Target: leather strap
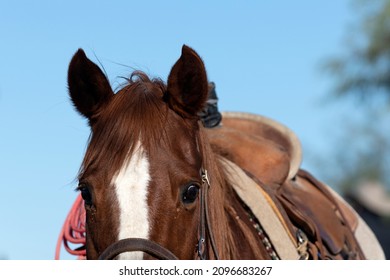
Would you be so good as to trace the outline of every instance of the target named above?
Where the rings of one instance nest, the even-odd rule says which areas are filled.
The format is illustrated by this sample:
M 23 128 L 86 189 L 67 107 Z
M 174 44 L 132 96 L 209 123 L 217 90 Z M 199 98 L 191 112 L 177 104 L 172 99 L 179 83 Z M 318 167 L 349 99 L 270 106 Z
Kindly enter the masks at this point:
M 200 190 L 200 197 L 199 195 L 200 203 L 200 210 L 199 214 L 200 216 L 199 220 L 198 237 L 197 252 L 199 259 L 204 260 L 206 259 L 206 218 L 205 214 L 207 210 L 205 208 L 205 199 L 207 196 L 206 191 L 207 193 L 207 186 L 204 185 L 206 184 L 202 184 L 202 188 Z
M 171 252 L 157 243 L 150 240 L 139 238 L 126 238 L 128 239 L 123 239 L 116 242 L 107 247 L 99 257 L 99 260 L 111 260 L 120 254 L 126 252 L 141 251 L 147 253 L 152 256 L 158 259 L 163 260 L 178 260 L 178 258 Z
M 205 240 L 206 234 L 206 228 L 208 234 L 209 240 L 216 260 L 219 260 L 219 256 L 216 244 L 211 226 L 208 210 L 208 191 L 210 187 L 210 182 L 208 177 L 207 170 L 201 170 L 202 183 L 202 187 L 200 199 L 201 199 L 200 204 L 200 211 L 201 209 L 200 218 L 200 238 L 198 244 L 198 256 L 202 259 L 206 259 L 205 251 L 205 247 L 202 255 L 201 253 L 199 245 L 201 245 L 202 238 L 203 236 L 203 246 L 205 246 L 206 238 Z

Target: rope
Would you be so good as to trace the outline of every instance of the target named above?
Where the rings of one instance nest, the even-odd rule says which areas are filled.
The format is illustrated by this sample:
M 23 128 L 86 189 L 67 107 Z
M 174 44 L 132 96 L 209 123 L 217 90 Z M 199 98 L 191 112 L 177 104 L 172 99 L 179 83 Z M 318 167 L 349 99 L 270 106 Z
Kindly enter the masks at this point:
M 55 254 L 55 259 L 58 260 L 60 259 L 60 253 L 62 244 L 69 254 L 79 257 L 77 259 L 85 259 L 86 257 L 85 242 L 86 244 L 85 221 L 86 219 L 84 206 L 82 196 L 78 195 L 65 221 L 59 236 L 57 243 Z M 70 243 L 74 245 L 81 245 L 81 246 L 73 250 L 69 244 Z

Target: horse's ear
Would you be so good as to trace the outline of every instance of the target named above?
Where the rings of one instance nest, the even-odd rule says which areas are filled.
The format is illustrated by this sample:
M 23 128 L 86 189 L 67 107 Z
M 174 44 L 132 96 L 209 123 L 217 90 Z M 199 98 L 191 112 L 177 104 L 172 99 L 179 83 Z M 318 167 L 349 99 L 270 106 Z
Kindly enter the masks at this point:
M 69 93 L 72 101 L 79 113 L 89 119 L 90 123 L 92 122 L 94 117 L 108 102 L 113 95 L 114 94 L 106 77 L 98 66 L 87 58 L 83 50 L 79 49 L 73 57 L 70 63 L 68 71 L 68 81 Z
M 168 83 L 167 87 L 168 91 L 168 103 L 173 110 L 184 117 L 195 117 L 203 108 L 207 99 L 208 91 L 208 84 L 206 72 L 204 64 L 202 60 L 194 50 L 183 44 L 181 56 L 172 68 L 168 78 Z

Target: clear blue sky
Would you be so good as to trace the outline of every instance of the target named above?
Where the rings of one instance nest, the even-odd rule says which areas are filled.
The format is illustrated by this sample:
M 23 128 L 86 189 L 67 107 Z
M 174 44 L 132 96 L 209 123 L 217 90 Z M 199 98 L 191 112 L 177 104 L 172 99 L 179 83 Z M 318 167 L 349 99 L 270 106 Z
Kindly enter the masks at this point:
M 304 152 L 304 167 L 316 173 L 315 167 L 310 164 L 311 156 L 331 150 L 332 126 L 343 121 L 343 116 L 351 108 L 345 105 L 325 105 L 323 100 L 330 88 L 331 80 L 319 70 L 320 63 L 330 55 L 340 52 L 343 48 L 343 35 L 352 15 L 349 1 L 283 1 L 279 0 L 271 1 L 129 1 L 25 1 L 15 0 L 0 2 L 0 258 L 19 259 L 52 259 L 58 234 L 69 209 L 75 198 L 75 179 L 86 145 L 89 133 L 86 121 L 75 112 L 68 98 L 66 79 L 68 63 L 76 50 L 82 47 L 93 61 L 102 63 L 113 87 L 118 87 L 122 76 L 128 76 L 133 69 L 140 69 L 165 80 L 171 67 L 180 55 L 181 45 L 186 44 L 194 48 L 204 59 L 209 78 L 216 83 L 222 110 L 251 112 L 261 114 L 279 121 L 293 129 L 302 141 Z

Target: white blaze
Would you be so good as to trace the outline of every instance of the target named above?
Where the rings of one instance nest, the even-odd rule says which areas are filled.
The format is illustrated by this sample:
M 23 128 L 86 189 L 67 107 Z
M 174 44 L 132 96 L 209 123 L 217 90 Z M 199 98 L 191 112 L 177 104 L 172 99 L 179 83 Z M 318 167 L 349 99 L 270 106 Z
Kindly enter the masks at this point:
M 119 233 L 118 240 L 133 237 L 148 239 L 149 235 L 148 210 L 147 199 L 147 190 L 150 179 L 149 166 L 148 158 L 139 144 L 135 147 L 133 155 L 130 155 L 129 159 L 125 160 L 124 164 L 117 175 L 113 178 L 112 183 L 115 187 L 116 194 L 119 205 Z M 119 256 L 119 259 L 143 259 L 143 252 L 130 252 L 128 253 L 124 253 Z

